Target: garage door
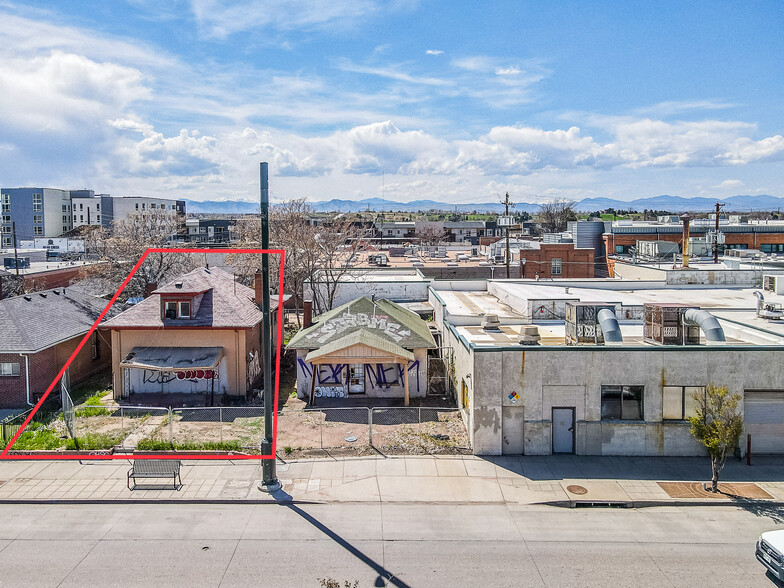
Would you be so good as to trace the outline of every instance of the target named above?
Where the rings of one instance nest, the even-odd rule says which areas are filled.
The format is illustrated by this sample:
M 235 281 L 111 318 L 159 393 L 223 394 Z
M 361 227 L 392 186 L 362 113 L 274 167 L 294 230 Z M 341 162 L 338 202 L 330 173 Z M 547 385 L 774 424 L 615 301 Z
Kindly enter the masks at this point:
M 746 390 L 744 396 L 744 416 L 746 433 L 752 435 L 752 454 L 784 454 L 784 391 L 762 391 Z

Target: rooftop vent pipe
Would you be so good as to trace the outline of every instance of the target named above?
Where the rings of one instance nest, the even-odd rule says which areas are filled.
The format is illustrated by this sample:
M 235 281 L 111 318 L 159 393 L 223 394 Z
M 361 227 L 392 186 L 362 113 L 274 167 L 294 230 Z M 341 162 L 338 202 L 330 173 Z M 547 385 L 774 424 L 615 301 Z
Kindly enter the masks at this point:
M 519 343 L 522 345 L 539 345 L 540 343 L 541 337 L 539 333 L 538 327 L 534 325 L 524 325 L 521 329 L 520 334 L 520 338 Z
M 754 291 L 753 293 L 757 299 L 757 312 L 758 316 L 759 314 L 762 309 L 764 301 L 764 296 L 761 292 L 757 291 Z
M 686 324 L 699 326 L 705 335 L 707 342 L 725 342 L 725 338 L 723 330 L 718 321 L 712 314 L 705 310 L 693 308 L 687 308 L 683 315 L 683 319 Z
M 597 320 L 604 336 L 605 343 L 622 343 L 623 341 L 620 327 L 614 312 L 606 308 L 602 308 L 597 314 Z
M 492 314 L 486 314 L 482 319 L 481 325 L 484 331 L 500 331 L 501 324 L 498 315 Z

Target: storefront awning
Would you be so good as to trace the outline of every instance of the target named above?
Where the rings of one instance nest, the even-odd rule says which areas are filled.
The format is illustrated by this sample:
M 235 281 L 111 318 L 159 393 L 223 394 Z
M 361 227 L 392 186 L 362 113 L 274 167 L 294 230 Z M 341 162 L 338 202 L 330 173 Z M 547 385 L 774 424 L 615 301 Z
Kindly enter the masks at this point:
M 161 371 L 213 370 L 217 368 L 223 356 L 223 347 L 134 347 L 119 365 L 122 367 Z

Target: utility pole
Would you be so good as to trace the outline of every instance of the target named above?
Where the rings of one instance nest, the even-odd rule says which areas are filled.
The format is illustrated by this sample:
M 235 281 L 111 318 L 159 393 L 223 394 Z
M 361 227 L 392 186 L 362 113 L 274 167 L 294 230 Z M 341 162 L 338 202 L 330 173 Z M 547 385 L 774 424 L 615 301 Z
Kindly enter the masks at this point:
M 505 229 L 506 239 L 506 278 L 509 279 L 510 277 L 510 251 L 509 232 L 510 226 L 506 225 Z M 503 202 L 505 205 L 505 215 L 507 219 L 505 222 L 508 222 L 510 201 L 508 192 L 506 192 L 504 201 Z
M 715 207 L 715 231 L 713 247 L 713 253 L 714 263 L 718 265 L 719 243 L 719 217 L 720 209 L 723 205 L 719 202 L 716 202 Z
M 15 226 L 15 220 L 12 224 L 13 241 L 14 249 L 15 271 L 16 275 L 19 276 L 19 265 L 17 249 L 17 242 Z
M 261 339 L 263 359 L 264 403 L 264 437 L 261 443 L 261 449 L 262 455 L 270 455 L 270 458 L 262 460 L 262 481 L 260 489 L 269 492 L 277 491 L 280 487 L 276 474 L 276 457 L 272 455 L 273 441 L 273 417 L 275 409 L 272 381 L 272 346 L 270 304 L 269 271 L 269 254 L 265 252 L 262 256 L 262 308 L 263 318 Z M 269 206 L 268 163 L 263 161 L 260 165 L 260 197 L 261 247 L 265 250 L 269 249 Z

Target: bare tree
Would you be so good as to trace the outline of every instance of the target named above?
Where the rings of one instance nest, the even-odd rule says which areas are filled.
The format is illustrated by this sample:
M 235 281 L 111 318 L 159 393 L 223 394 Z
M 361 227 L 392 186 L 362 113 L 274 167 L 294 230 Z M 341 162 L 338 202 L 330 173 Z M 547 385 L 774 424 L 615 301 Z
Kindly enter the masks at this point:
M 148 248 L 164 249 L 178 247 L 174 239 L 179 230 L 179 220 L 177 216 L 165 210 L 152 210 L 133 213 L 122 220 L 114 222 L 111 232 L 102 229 L 90 232 L 86 245 L 92 258 L 106 263 L 86 267 L 84 274 L 85 278 L 96 277 L 106 280 L 115 288 L 119 287 Z M 125 288 L 123 298 L 145 295 L 150 287 L 172 279 L 194 268 L 195 264 L 191 255 L 178 252 L 161 252 L 150 254 Z
M 566 230 L 567 226 L 567 222 L 578 220 L 574 208 L 575 202 L 566 200 L 556 200 L 551 202 L 545 203 L 540 205 L 539 218 L 542 226 L 545 230 L 545 232 L 552 233 L 562 232 Z
M 415 231 L 415 235 L 421 245 L 426 246 L 434 246 L 439 244 L 446 240 L 448 234 L 440 223 L 434 222 L 432 223 L 420 224 Z

